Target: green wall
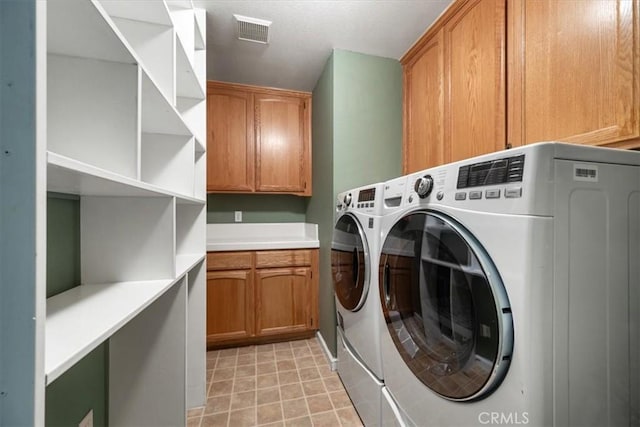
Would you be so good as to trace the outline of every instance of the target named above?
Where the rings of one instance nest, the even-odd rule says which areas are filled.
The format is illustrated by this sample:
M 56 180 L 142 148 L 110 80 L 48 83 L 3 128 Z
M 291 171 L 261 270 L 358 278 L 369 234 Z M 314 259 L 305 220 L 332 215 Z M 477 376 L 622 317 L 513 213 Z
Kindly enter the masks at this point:
M 45 419 L 46 426 L 76 426 L 89 410 L 93 408 L 94 426 L 107 426 L 107 368 L 108 346 L 103 344 L 81 360 L 46 388 Z M 47 197 L 47 297 L 60 293 L 80 284 L 80 202 L 77 197 L 51 193 Z
M 340 50 L 334 50 L 334 72 L 334 188 L 335 194 L 355 187 L 388 180 L 401 175 L 402 125 L 402 71 L 400 63 L 396 60 Z
M 312 168 L 313 194 L 307 208 L 307 222 L 318 224 L 318 230 L 320 246 L 319 257 L 319 306 L 319 327 L 323 337 L 334 354 L 336 353 L 335 333 L 335 305 L 333 295 L 333 288 L 330 273 L 331 269 L 330 250 L 333 226 L 334 192 L 333 186 L 334 120 L 334 94 L 333 90 L 334 82 L 334 56 L 332 55 L 327 62 L 313 92 L 312 125 L 312 154 L 313 164 Z
M 291 195 L 238 194 L 209 194 L 207 198 L 207 223 L 234 223 L 234 211 L 242 211 L 243 218 L 242 222 L 253 223 L 296 222 L 305 222 L 306 218 L 305 212 L 308 198 Z
M 331 238 L 334 220 L 334 207 L 337 194 L 345 190 L 367 184 L 388 180 L 401 174 L 402 112 L 402 69 L 397 60 L 334 49 L 313 92 L 313 195 L 307 207 L 307 222 L 318 223 L 320 243 L 320 331 L 330 350 L 336 355 L 336 333 L 335 306 L 331 276 L 330 255 Z

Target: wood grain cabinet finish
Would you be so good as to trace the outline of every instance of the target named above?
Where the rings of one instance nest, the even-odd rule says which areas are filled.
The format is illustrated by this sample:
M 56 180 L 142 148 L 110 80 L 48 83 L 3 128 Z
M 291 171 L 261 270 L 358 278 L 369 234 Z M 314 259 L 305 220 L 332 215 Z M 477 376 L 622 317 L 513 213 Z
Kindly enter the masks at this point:
M 254 119 L 254 110 L 253 97 L 249 92 L 218 87 L 207 91 L 207 191 L 239 191 L 244 192 L 253 191 L 254 187 L 255 159 Z
M 403 172 L 407 173 L 511 147 L 552 140 L 620 148 L 640 148 L 640 2 L 636 0 L 458 0 L 431 26 L 402 59 L 404 82 L 404 107 Z
M 250 344 L 311 337 L 318 328 L 318 249 L 296 249 L 294 250 L 279 250 L 228 252 L 208 252 L 207 257 L 207 343 L 210 349 L 232 345 Z
M 505 148 L 505 19 L 505 0 L 465 0 L 455 2 L 443 15 L 407 53 L 402 59 L 404 82 L 404 115 L 403 172 L 407 173 Z
M 207 271 L 207 342 L 225 341 L 249 338 L 254 335 L 254 283 L 252 270 L 221 270 L 221 271 Z
M 445 135 L 444 156 L 446 162 L 452 162 L 487 153 L 504 149 L 506 141 L 505 106 L 506 102 L 505 85 L 505 0 L 469 0 L 447 21 L 443 29 L 445 88 L 446 99 L 445 108 Z
M 444 163 L 444 104 L 443 31 L 439 30 L 432 37 L 427 40 L 416 55 L 412 56 L 408 62 L 404 64 L 403 75 L 404 84 L 403 88 L 404 116 L 403 122 L 404 132 L 403 169 L 406 174 Z
M 515 146 L 546 140 L 557 140 L 590 145 L 601 145 L 622 148 L 640 148 L 640 123 L 639 4 L 638 0 L 591 0 L 577 1 L 539 0 L 533 1 L 515 0 L 509 2 L 508 24 L 509 50 L 509 101 L 508 140 Z
M 273 268 L 256 270 L 256 333 L 261 336 L 311 330 L 313 320 L 311 312 L 312 294 L 312 274 L 311 267 L 301 267 L 299 268 Z
M 208 135 L 207 192 L 261 193 L 292 194 L 306 196 L 312 195 L 311 174 L 311 93 L 209 81 L 207 85 L 208 113 L 207 119 Z
M 310 123 L 308 112 L 310 108 L 309 99 L 305 97 L 279 96 L 271 94 L 254 94 L 256 129 L 256 192 L 283 192 L 311 195 L 311 178 L 309 133 Z

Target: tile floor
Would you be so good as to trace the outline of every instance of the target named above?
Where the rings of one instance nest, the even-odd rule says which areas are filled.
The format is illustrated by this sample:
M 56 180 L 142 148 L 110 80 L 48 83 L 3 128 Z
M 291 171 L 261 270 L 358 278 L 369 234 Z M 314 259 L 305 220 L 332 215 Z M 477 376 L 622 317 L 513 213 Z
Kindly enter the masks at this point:
M 226 349 L 207 352 L 207 379 L 208 393 L 206 406 L 189 410 L 187 417 L 187 427 L 197 427 L 227 426 L 231 427 L 252 426 L 296 426 L 359 427 L 363 426 L 337 374 L 331 370 L 319 343 L 312 339 Z

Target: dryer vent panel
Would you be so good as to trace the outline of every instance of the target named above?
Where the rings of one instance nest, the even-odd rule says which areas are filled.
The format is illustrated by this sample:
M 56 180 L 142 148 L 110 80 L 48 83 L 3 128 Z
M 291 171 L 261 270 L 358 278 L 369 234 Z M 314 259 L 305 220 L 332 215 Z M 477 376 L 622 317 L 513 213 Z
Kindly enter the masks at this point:
M 260 19 L 233 14 L 236 21 L 236 30 L 238 39 L 248 41 L 265 44 L 269 44 L 269 29 L 272 22 Z

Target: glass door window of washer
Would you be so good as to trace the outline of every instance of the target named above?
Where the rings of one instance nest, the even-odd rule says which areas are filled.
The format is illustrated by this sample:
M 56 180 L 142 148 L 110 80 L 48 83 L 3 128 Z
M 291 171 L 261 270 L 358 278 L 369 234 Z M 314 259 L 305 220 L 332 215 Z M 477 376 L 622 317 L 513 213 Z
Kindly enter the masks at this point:
M 369 255 L 367 247 L 366 237 L 358 220 L 349 213 L 339 218 L 334 228 L 331 254 L 332 272 L 335 294 L 341 306 L 350 311 L 358 311 L 365 302 L 369 283 Z
M 448 216 L 433 211 L 421 211 L 407 215 L 396 222 L 385 239 L 380 258 L 380 293 L 382 308 L 388 331 L 399 354 L 416 377 L 430 389 L 445 398 L 453 400 L 473 400 L 488 395 L 499 383 L 506 374 L 513 345 L 513 328 L 510 308 L 505 288 L 493 263 L 478 241 L 460 224 Z

